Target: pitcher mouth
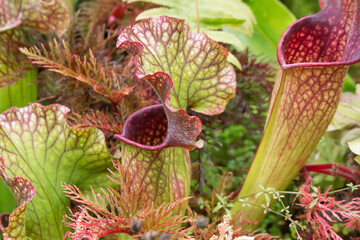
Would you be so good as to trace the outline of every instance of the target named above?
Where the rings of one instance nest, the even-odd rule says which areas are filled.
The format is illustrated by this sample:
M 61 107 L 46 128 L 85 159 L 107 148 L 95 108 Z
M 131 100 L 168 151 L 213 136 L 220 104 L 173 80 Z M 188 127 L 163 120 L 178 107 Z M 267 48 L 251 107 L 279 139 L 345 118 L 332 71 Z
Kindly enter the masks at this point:
M 356 46 L 360 43 L 358 37 L 360 30 L 357 22 L 360 14 L 356 12 L 354 6 L 347 6 L 341 1 L 333 0 L 334 4 L 329 4 L 321 11 L 317 14 L 305 17 L 295 22 L 288 27 L 280 39 L 277 50 L 278 61 L 282 69 L 289 69 L 301 67 L 318 67 L 349 65 L 360 61 L 360 52 L 356 50 Z M 344 11 L 350 11 L 353 15 L 349 18 L 344 18 Z M 336 5 L 340 5 L 340 11 Z
M 158 104 L 143 108 L 139 110 L 134 113 L 126 120 L 121 134 L 115 134 L 114 137 L 126 143 L 140 148 L 146 150 L 159 150 L 164 148 L 169 147 L 168 120 L 162 104 Z

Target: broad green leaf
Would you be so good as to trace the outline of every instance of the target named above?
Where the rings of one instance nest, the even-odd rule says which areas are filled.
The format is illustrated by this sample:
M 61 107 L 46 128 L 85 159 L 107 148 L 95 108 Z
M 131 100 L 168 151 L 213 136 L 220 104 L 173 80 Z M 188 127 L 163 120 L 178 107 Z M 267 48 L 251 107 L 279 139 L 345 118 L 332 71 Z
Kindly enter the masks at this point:
M 1 194 L 0 203 L 0 214 L 5 213 L 9 213 L 13 211 L 16 207 L 16 202 L 14 197 L 10 190 L 5 183 L 6 182 L 0 181 L 0 191 L 2 195 Z
M 345 76 L 344 83 L 343 92 L 355 92 L 356 90 L 356 83 L 354 79 L 348 74 Z
M 61 182 L 73 185 L 77 185 L 80 189 L 89 188 L 90 184 L 96 188 L 109 186 L 111 182 L 107 177 L 108 170 L 112 165 L 112 156 L 108 153 L 103 134 L 100 130 L 92 128 L 82 129 L 72 129 L 66 123 L 65 116 L 69 111 L 66 107 L 59 105 L 53 105 L 45 107 L 38 104 L 32 104 L 31 106 L 20 108 L 12 108 L 0 115 L 0 156 L 4 158 L 5 170 L 10 177 L 15 176 L 23 177 L 30 181 L 35 188 L 36 194 L 32 201 L 27 205 L 26 220 L 26 235 L 32 239 L 62 239 L 66 231 L 65 227 L 62 221 L 70 204 L 69 200 L 62 191 Z
M 213 40 L 217 41 L 218 42 L 234 45 L 240 47 L 242 51 L 244 49 L 244 45 L 243 44 L 237 37 L 232 34 L 227 32 L 217 31 L 205 31 L 206 35 Z
M 240 0 L 227 1 L 215 0 L 198 0 L 199 12 L 199 22 L 200 32 L 205 33 L 210 30 L 219 30 L 226 26 L 237 32 L 240 32 L 247 35 L 251 35 L 253 31 L 253 25 L 255 21 L 254 15 L 248 6 Z M 196 1 L 192 0 L 169 0 L 165 1 L 159 0 L 131 0 L 127 2 L 136 2 L 140 1 L 153 3 L 159 5 L 166 6 L 164 7 L 160 7 L 147 10 L 138 15 L 137 20 L 146 19 L 150 17 L 159 17 L 164 15 L 185 20 L 185 21 L 190 27 L 191 31 L 196 31 L 197 27 L 197 22 Z M 234 45 L 240 48 L 244 45 L 238 41 L 232 41 Z M 227 39 L 225 34 L 221 39 Z M 222 33 L 221 31 L 218 35 Z
M 30 102 L 35 102 L 37 99 L 37 86 L 36 82 L 37 78 L 37 70 L 27 70 L 23 79 L 8 86 L 3 86 L 5 87 L 0 88 L 0 113 L 14 106 L 19 107 L 23 107 L 29 105 Z
M 285 32 L 281 38 L 278 47 L 278 58 L 280 66 L 272 96 L 270 107 L 264 134 L 256 155 L 240 193 L 239 197 L 255 194 L 254 187 L 257 183 L 266 187 L 273 187 L 279 191 L 284 190 L 305 164 L 309 156 L 326 130 L 334 115 L 341 96 L 344 78 L 350 64 L 360 61 L 360 49 L 356 46 L 360 45 L 360 30 L 358 26 L 360 17 L 359 5 L 350 0 L 332 1 L 319 13 L 301 19 L 292 24 Z M 261 220 L 264 216 L 263 212 L 256 207 L 242 208 L 238 203 L 233 212 L 243 211 L 252 220 Z M 252 202 L 255 206 L 264 204 L 265 198 L 259 198 Z
M 355 125 L 360 126 L 360 106 L 359 102 L 360 98 L 359 89 L 359 84 L 358 88 L 355 93 L 349 92 L 343 93 L 335 115 L 329 127 L 328 126 L 328 131 L 343 130 L 350 127 Z
M 164 102 L 169 104 L 171 108 L 175 110 L 192 108 L 193 110 L 204 114 L 211 115 L 218 114 L 224 111 L 226 104 L 235 94 L 236 84 L 235 73 L 229 64 L 226 59 L 228 54 L 226 50 L 215 42 L 203 34 L 192 33 L 187 25 L 181 20 L 164 16 L 159 18 L 151 18 L 140 22 L 132 27 L 128 27 L 122 32 L 118 38 L 117 46 L 125 48 L 133 53 L 136 57 L 136 75 L 140 78 L 145 78 L 156 73 L 163 73 L 170 77 L 173 85 L 169 97 Z
M 223 29 L 235 35 L 245 46 L 249 48 L 251 52 L 271 59 L 275 65 L 277 61 L 276 56 L 277 43 L 279 42 L 281 36 L 288 26 L 296 20 L 295 16 L 278 0 L 268 0 L 264 1 L 258 0 L 253 0 L 248 2 L 249 7 L 255 16 L 256 22 L 254 25 L 254 33 L 250 36 L 246 34 L 236 32 L 228 27 Z
M 352 141 L 356 139 L 360 138 L 360 128 L 358 127 L 354 127 L 356 128 L 351 129 L 344 134 L 343 135 L 342 139 L 341 140 L 341 144 L 345 146 L 347 146 L 349 141 Z
M 343 116 L 349 118 L 347 119 L 351 119 L 360 123 L 360 108 L 358 108 L 352 105 L 344 103 L 340 103 L 337 110 L 337 113 L 341 114 Z
M 225 25 L 232 26 L 237 31 L 243 32 L 248 34 L 252 34 L 252 25 L 254 21 L 254 17 L 248 6 L 240 0 L 238 0 L 227 2 L 216 0 L 199 0 L 198 3 L 199 8 L 200 28 L 202 32 L 209 29 L 219 29 Z M 188 0 L 183 1 L 179 0 L 169 0 L 165 1 L 149 0 L 131 0 L 127 2 L 138 2 L 140 1 L 153 3 L 164 6 L 154 11 L 153 9 L 147 10 L 138 15 L 137 20 L 142 20 L 151 17 L 158 17 L 165 15 L 172 17 L 177 17 L 182 16 L 182 17 L 190 27 L 192 31 L 195 31 L 197 27 L 196 6 L 196 1 Z

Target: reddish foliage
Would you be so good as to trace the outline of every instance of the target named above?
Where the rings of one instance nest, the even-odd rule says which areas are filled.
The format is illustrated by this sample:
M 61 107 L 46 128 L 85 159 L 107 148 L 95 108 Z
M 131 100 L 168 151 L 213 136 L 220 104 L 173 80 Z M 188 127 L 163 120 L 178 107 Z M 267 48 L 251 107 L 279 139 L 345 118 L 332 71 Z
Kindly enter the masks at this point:
M 336 201 L 335 197 L 328 196 L 331 186 L 326 190 L 324 194 L 321 194 L 320 189 L 318 189 L 316 197 L 311 194 L 309 190 L 310 189 L 308 185 L 303 185 L 299 192 L 301 192 L 300 199 L 301 203 L 298 205 L 303 207 L 308 210 L 306 214 L 306 218 L 309 226 L 313 226 L 313 239 L 329 239 L 341 240 L 340 236 L 336 233 L 330 223 L 339 222 L 344 222 L 347 228 L 351 228 L 358 231 L 360 228 L 360 220 L 359 216 L 360 212 L 360 198 L 354 198 L 350 203 L 344 203 L 344 200 L 340 201 Z
M 129 229 L 130 224 L 131 220 L 123 218 L 121 216 L 113 218 L 114 219 L 92 217 L 88 215 L 81 211 L 80 212 L 72 213 L 72 217 L 65 216 L 72 221 L 65 224 L 76 231 L 72 232 L 67 232 L 66 236 L 74 240 L 95 239 L 112 234 L 119 233 L 126 233 L 132 235 Z

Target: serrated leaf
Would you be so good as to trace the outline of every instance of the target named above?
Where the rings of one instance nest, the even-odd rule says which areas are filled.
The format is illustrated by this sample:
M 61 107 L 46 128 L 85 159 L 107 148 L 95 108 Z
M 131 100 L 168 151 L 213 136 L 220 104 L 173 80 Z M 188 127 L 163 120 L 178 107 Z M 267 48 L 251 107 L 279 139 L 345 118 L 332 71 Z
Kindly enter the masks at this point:
M 12 108 L 0 115 L 0 156 L 4 158 L 5 166 L 8 175 L 24 177 L 32 183 L 36 190 L 36 195 L 27 207 L 26 219 L 25 223 L 27 236 L 33 239 L 62 239 L 66 231 L 61 217 L 65 215 L 70 204 L 69 200 L 62 191 L 61 182 L 77 185 L 81 190 L 91 185 L 97 188 L 110 186 L 111 182 L 107 177 L 107 168 L 112 168 L 112 156 L 108 153 L 103 134 L 100 130 L 92 128 L 84 129 L 73 129 L 68 126 L 65 119 L 65 115 L 69 111 L 66 107 L 59 105 L 53 105 L 45 107 L 38 104 L 33 105 L 19 109 Z
M 165 73 L 173 83 L 169 98 L 163 102 L 170 104 L 171 108 L 175 110 L 192 108 L 193 110 L 204 114 L 211 115 L 218 114 L 224 111 L 226 104 L 235 94 L 236 85 L 235 74 L 233 70 L 226 60 L 228 54 L 226 50 L 215 42 L 203 34 L 190 33 L 188 26 L 181 20 L 164 16 L 159 18 L 151 18 L 140 22 L 134 26 L 125 29 L 118 38 L 117 46 L 125 48 L 133 53 L 136 57 L 136 75 L 140 78 L 145 78 L 156 73 Z

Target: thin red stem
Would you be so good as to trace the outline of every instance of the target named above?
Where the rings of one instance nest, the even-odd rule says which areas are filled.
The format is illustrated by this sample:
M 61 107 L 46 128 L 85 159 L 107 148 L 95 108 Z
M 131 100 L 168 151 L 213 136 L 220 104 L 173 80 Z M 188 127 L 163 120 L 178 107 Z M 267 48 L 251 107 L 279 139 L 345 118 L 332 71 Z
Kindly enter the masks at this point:
M 307 165 L 303 168 L 309 171 L 314 172 L 321 173 L 333 176 L 339 176 L 349 180 L 350 181 L 354 182 L 358 182 L 356 178 L 360 176 L 360 172 L 349 168 L 345 167 L 338 163 L 330 163 L 326 164 L 308 165 Z
M 344 178 L 348 180 L 353 182 L 357 182 L 356 178 L 346 173 L 338 172 L 337 172 L 332 169 L 325 169 L 321 170 L 312 171 L 314 172 L 321 173 L 332 176 L 339 176 Z

